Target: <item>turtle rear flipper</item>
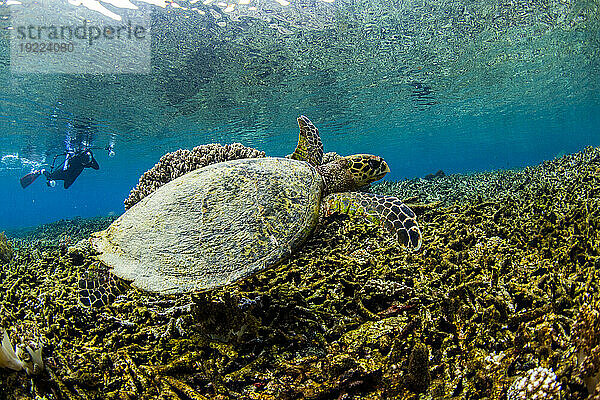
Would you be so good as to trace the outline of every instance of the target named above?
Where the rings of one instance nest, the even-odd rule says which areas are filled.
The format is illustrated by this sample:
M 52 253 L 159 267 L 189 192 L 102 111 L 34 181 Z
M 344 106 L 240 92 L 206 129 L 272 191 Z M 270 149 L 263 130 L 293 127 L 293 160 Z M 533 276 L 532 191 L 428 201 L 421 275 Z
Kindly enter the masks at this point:
M 308 118 L 302 115 L 297 119 L 300 130 L 298 143 L 294 153 L 289 156 L 292 159 L 309 162 L 311 165 L 316 166 L 321 165 L 323 160 L 323 145 L 319 135 L 319 131 Z
M 122 291 L 120 286 L 115 277 L 104 267 L 96 267 L 86 271 L 78 282 L 78 295 L 79 303 L 84 306 L 97 308 L 110 305 Z
M 422 243 L 422 235 L 416 220 L 416 216 L 414 212 L 398 198 L 391 196 L 378 195 L 370 193 L 348 192 L 344 193 L 333 193 L 324 198 L 321 213 L 321 217 L 326 217 L 336 213 L 347 214 L 353 216 L 361 216 L 372 222 L 382 225 L 392 236 L 398 242 L 415 251 L 420 250 Z

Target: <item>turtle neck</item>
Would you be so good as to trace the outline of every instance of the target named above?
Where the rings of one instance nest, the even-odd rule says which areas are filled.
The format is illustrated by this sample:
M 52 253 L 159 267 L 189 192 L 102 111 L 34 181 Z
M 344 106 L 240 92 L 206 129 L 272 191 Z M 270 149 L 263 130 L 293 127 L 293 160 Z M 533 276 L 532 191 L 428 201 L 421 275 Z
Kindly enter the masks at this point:
M 335 161 L 322 165 L 316 167 L 317 170 L 322 177 L 324 182 L 324 192 L 323 197 L 329 194 L 356 190 L 358 189 L 351 173 L 347 167 L 347 161 L 343 158 L 342 158 Z

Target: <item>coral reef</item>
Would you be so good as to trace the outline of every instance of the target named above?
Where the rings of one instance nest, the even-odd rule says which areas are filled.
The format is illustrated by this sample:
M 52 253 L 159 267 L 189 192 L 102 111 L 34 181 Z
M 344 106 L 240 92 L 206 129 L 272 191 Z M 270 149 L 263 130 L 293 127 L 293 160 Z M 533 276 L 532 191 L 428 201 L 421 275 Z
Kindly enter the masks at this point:
M 115 216 L 109 216 L 105 217 L 87 218 L 76 217 L 72 219 L 64 219 L 32 228 L 24 228 L 7 232 L 16 248 L 26 248 L 36 252 L 60 247 L 64 253 L 69 246 L 72 246 L 82 239 L 89 237 L 91 233 L 104 229 L 118 217 Z
M 433 180 L 438 178 L 445 177 L 446 175 L 443 170 L 439 170 L 435 173 L 431 173 L 426 175 L 423 179 L 428 180 Z
M 534 400 L 538 399 L 551 400 L 560 398 L 560 384 L 556 381 L 557 377 L 552 370 L 541 367 L 537 367 L 526 372 L 525 376 L 515 380 L 508 390 L 507 397 L 508 400 Z
M 414 254 L 389 241 L 377 226 L 348 217 L 333 217 L 288 261 L 225 288 L 184 296 L 156 296 L 125 286 L 111 304 L 85 308 L 77 300 L 78 281 L 99 264 L 90 253 L 62 251 L 59 241 L 34 250 L 20 246 L 26 242 L 35 243 L 35 235 L 15 241 L 15 259 L 0 271 L 0 326 L 12 326 L 12 335 L 27 342 L 37 326 L 44 345 L 44 371 L 32 380 L 22 373 L 0 370 L 0 399 L 157 399 L 351 399 L 476 398 L 503 399 L 523 393 L 520 382 L 543 384 L 550 377 L 547 388 L 560 388 L 561 399 L 583 400 L 590 396 L 585 382 L 597 374 L 598 323 L 600 292 L 600 149 L 591 149 L 519 171 L 504 171 L 482 176 L 482 183 L 473 177 L 448 176 L 388 185 L 385 190 L 408 188 L 415 201 L 439 200 L 439 206 L 417 208 L 424 235 L 423 251 Z M 442 189 L 433 199 L 433 187 Z M 511 173 L 514 182 L 503 181 Z
M 1 234 L 0 232 L 0 264 L 3 263 L 8 263 L 12 260 L 14 253 L 13 248 L 11 244 L 8 240 L 3 231 Z
M 197 146 L 191 150 L 181 149 L 165 154 L 151 169 L 147 171 L 139 178 L 139 182 L 134 189 L 132 189 L 128 197 L 124 202 L 125 209 L 128 209 L 161 186 L 182 175 L 193 170 L 215 163 L 236 159 L 264 157 L 265 153 L 252 148 L 246 147 L 239 143 L 229 144 L 224 146 L 215 143 Z
M 425 203 L 430 203 L 438 201 L 445 206 L 467 202 L 477 199 L 481 201 L 502 201 L 511 202 L 515 196 L 519 196 L 524 193 L 533 193 L 544 192 L 546 188 L 550 190 L 556 190 L 565 185 L 576 185 L 582 189 L 578 169 L 572 167 L 580 165 L 597 165 L 600 161 L 600 153 L 597 148 L 589 147 L 582 152 L 564 156 L 556 160 L 546 161 L 538 165 L 515 170 L 505 170 L 468 174 L 439 175 L 434 179 L 424 179 L 420 178 L 396 182 L 388 181 L 381 181 L 373 184 L 373 191 L 378 193 L 391 195 L 402 194 L 403 198 L 412 198 Z M 590 171 L 590 177 L 594 176 L 598 172 Z M 578 196 L 586 194 L 582 192 Z
M 589 393 L 595 395 L 595 398 L 600 398 L 600 302 L 595 293 L 586 295 L 578 313 L 575 325 L 573 328 L 573 343 L 575 347 L 580 376 L 585 384 Z

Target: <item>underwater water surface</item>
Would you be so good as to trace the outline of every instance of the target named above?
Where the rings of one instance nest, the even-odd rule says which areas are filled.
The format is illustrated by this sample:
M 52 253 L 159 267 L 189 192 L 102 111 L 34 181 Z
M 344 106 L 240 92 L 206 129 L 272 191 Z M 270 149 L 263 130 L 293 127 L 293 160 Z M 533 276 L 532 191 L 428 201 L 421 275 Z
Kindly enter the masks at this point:
M 371 153 L 383 156 L 391 167 L 387 180 L 423 177 L 440 169 L 450 174 L 522 167 L 600 144 L 600 37 L 598 3 L 593 1 L 386 1 L 279 1 L 263 0 L 221 2 L 115 1 L 63 2 L 66 8 L 88 7 L 112 20 L 131 5 L 150 10 L 151 66 L 149 73 L 108 74 L 72 73 L 17 73 L 11 69 L 11 13 L 28 2 L 0 1 L 0 193 L 0 230 L 32 226 L 64 218 L 122 214 L 123 202 L 141 174 L 168 152 L 207 143 L 240 143 L 265 151 L 268 155 L 283 156 L 292 152 L 298 139 L 297 116 L 306 114 L 320 130 L 326 151 L 342 154 Z M 18 179 L 33 170 L 49 166 L 54 156 L 65 151 L 65 135 L 77 121 L 86 121 L 90 145 L 115 151 L 94 150 L 100 170 L 86 169 L 69 189 L 47 187 L 42 177 L 24 190 Z

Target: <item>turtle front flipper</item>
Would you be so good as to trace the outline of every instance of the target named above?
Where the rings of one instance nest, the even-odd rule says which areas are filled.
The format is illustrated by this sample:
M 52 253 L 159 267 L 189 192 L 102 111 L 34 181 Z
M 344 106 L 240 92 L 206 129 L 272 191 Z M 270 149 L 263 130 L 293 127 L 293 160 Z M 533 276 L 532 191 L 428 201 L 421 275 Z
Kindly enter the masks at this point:
M 326 217 L 336 213 L 347 214 L 353 216 L 362 216 L 366 219 L 382 226 L 400 243 L 418 252 L 422 244 L 422 235 L 417 223 L 415 213 L 398 198 L 391 196 L 387 196 L 368 193 L 353 192 L 347 193 L 334 193 L 329 195 L 324 198 L 321 211 L 321 216 Z
M 309 162 L 312 166 L 317 166 L 322 164 L 323 156 L 323 145 L 319 135 L 318 129 L 312 123 L 308 118 L 302 115 L 297 119 L 300 130 L 298 143 L 294 153 L 289 156 L 292 159 Z

